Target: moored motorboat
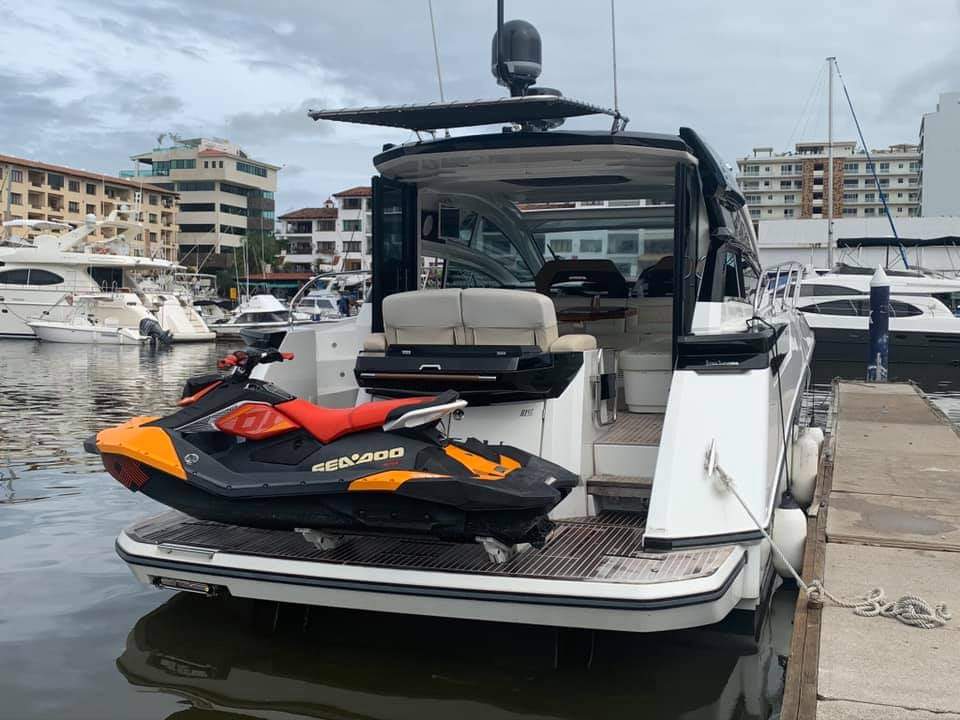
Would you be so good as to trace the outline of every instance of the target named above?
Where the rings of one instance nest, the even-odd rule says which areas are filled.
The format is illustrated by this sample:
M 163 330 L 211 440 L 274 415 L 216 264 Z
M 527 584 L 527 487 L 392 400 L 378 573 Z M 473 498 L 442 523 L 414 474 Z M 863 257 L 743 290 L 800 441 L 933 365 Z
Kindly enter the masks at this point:
M 111 345 L 140 345 L 146 342 L 149 338 L 130 328 L 96 323 L 80 315 L 64 321 L 42 320 L 32 320 L 27 322 L 39 341 L 57 343 Z
M 232 314 L 220 320 L 208 321 L 208 327 L 219 337 L 239 337 L 242 330 L 275 330 L 296 325 L 308 324 L 314 322 L 308 315 L 291 310 L 273 295 L 259 294 L 251 297 L 240 305 Z

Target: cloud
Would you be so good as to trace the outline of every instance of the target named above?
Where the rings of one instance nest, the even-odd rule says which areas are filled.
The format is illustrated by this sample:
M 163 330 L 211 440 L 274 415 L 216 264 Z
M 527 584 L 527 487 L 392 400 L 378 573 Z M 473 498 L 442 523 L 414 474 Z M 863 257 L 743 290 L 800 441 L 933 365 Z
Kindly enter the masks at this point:
M 5 98 L 0 151 L 115 173 L 130 155 L 151 147 L 159 131 L 230 137 L 254 157 L 288 168 L 281 173 L 277 207 L 317 204 L 337 190 L 369 181 L 372 159 L 383 143 L 410 140 L 409 132 L 312 121 L 306 115 L 307 108 L 406 103 L 439 99 L 427 3 L 366 0 L 318 5 L 314 0 L 283 0 L 269 3 L 229 0 L 156 0 L 131 4 L 125 0 L 33 0 L 5 7 L 0 33 L 5 62 L 0 67 L 0 97 Z M 821 139 L 826 120 L 821 97 L 803 116 L 804 102 L 826 55 L 837 55 L 869 141 L 875 146 L 916 141 L 921 112 L 933 110 L 939 92 L 960 88 L 959 3 L 929 3 L 922 13 L 906 13 L 896 0 L 852 1 L 809 0 L 802 13 L 785 14 L 777 3 L 745 0 L 735 9 L 706 0 L 683 3 L 617 3 L 619 96 L 621 107 L 632 119 L 628 129 L 673 132 L 681 125 L 696 127 L 729 162 L 760 145 L 786 146 L 790 141 Z M 509 13 L 533 21 L 543 36 L 543 84 L 559 88 L 567 95 L 602 105 L 612 104 L 609 16 L 585 11 L 580 0 L 526 0 L 507 4 Z M 494 3 L 433 3 L 446 98 L 502 97 L 490 74 L 489 55 L 495 17 Z M 837 138 L 854 138 L 854 129 L 837 91 Z M 569 121 L 567 128 L 597 128 L 597 119 Z M 794 128 L 806 128 L 805 137 L 792 137 Z

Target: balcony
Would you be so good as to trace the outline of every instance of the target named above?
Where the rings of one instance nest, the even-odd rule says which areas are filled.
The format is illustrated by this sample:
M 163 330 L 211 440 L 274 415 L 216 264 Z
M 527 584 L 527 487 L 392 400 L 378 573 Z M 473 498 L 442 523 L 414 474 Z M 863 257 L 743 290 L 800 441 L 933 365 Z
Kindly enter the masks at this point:
M 315 258 L 312 254 L 306 253 L 308 254 L 281 254 L 282 265 L 301 264 L 311 265 Z

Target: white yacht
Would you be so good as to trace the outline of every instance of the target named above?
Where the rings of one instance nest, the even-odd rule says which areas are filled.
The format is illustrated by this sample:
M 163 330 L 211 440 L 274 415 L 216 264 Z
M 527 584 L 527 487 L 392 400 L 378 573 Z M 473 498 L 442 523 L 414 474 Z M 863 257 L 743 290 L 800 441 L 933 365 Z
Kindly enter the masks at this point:
M 115 320 L 100 321 L 95 314 L 99 300 L 111 302 L 113 296 L 81 295 L 69 303 L 70 310 L 64 320 L 30 320 L 26 322 L 33 331 L 37 339 L 44 342 L 79 344 L 114 345 L 141 345 L 149 339 L 135 328 L 119 326 Z
M 231 314 L 220 320 L 207 321 L 209 328 L 219 337 L 239 337 L 242 330 L 279 330 L 299 325 L 314 323 L 313 319 L 305 313 L 290 310 L 286 305 L 272 295 L 266 294 L 252 295 Z
M 542 548 L 494 548 L 421 535 L 301 532 L 227 526 L 170 513 L 134 523 L 120 534 L 116 550 L 141 581 L 157 586 L 297 603 L 503 622 L 647 632 L 712 624 L 737 611 L 757 626 L 777 581 L 773 553 L 764 533 L 786 531 L 783 496 L 815 479 L 818 446 L 800 420 L 801 397 L 808 380 L 815 338 L 797 305 L 800 266 L 763 273 L 743 196 L 725 165 L 689 127 L 672 134 L 629 132 L 622 114 L 531 89 L 532 80 L 507 71 L 532 65 L 494 62 L 515 97 L 498 100 L 312 112 L 311 117 L 426 131 L 494 124 L 494 133 L 430 138 L 385 147 L 373 160 L 373 288 L 358 316 L 286 332 L 280 349 L 296 359 L 257 367 L 254 374 L 305 400 L 327 407 L 354 407 L 382 398 L 429 396 L 454 389 L 467 404 L 442 424 L 446 436 L 514 446 L 575 472 L 580 481 L 550 513 L 555 527 Z M 525 211 L 533 204 L 562 209 L 578 202 L 598 206 L 588 216 L 555 217 L 553 226 Z M 556 129 L 564 117 L 606 114 L 613 125 L 594 132 Z M 643 298 L 632 292 L 635 271 L 671 267 L 669 288 L 646 275 Z M 571 244 L 570 257 L 548 257 L 561 236 Z M 574 258 L 589 246 L 593 260 Z
M 28 323 L 35 320 L 64 321 L 72 310 L 67 298 L 82 295 L 95 295 L 98 301 L 90 304 L 89 313 L 99 321 L 122 327 L 138 328 L 140 321 L 153 316 L 133 289 L 133 274 L 144 272 L 172 272 L 178 265 L 168 261 L 111 252 L 104 244 L 94 245 L 85 244 L 85 239 L 99 226 L 127 227 L 128 223 L 111 214 L 106 220 L 98 221 L 91 214 L 82 226 L 58 236 L 43 231 L 31 240 L 16 238 L 0 246 L 0 338 L 35 338 L 35 333 Z M 31 229 L 50 230 L 33 221 L 25 221 L 33 224 Z
M 960 319 L 954 314 L 960 296 L 960 280 L 917 271 L 887 270 L 891 296 L 889 308 L 889 360 L 891 373 L 898 376 L 911 377 L 911 371 L 921 365 L 940 365 L 953 366 L 960 357 Z M 865 367 L 869 344 L 870 282 L 875 269 L 839 266 L 833 271 L 805 277 L 800 290 L 800 307 L 815 332 L 817 341 L 816 359 L 832 363 L 855 363 Z

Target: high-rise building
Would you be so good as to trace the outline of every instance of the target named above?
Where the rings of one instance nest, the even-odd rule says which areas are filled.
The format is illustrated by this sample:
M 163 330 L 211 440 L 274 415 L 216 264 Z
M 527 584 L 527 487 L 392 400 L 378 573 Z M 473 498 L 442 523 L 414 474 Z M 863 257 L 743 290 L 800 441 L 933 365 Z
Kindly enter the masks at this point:
M 174 144 L 134 156 L 135 169 L 122 175 L 148 179 L 152 184 L 178 193 L 180 198 L 179 226 L 179 258 L 186 265 L 201 265 L 212 269 L 233 266 L 233 252 L 253 233 L 272 232 L 274 225 L 274 194 L 276 190 L 278 166 L 252 159 L 235 144 L 219 139 L 198 138 L 185 140 L 176 138 Z
M 281 215 L 280 240 L 287 245 L 282 255 L 283 270 L 307 272 L 369 270 L 371 266 L 372 210 L 371 187 L 359 186 L 336 193 L 320 207 L 301 208 Z
M 921 176 L 921 215 L 926 216 L 960 216 L 960 192 L 958 188 L 956 175 L 960 156 L 960 91 L 940 94 L 936 111 L 923 115 L 920 130 Z
M 5 196 L 0 197 L 0 214 L 3 220 L 24 219 L 48 220 L 80 225 L 89 214 L 103 220 L 115 210 L 127 209 L 139 213 L 139 220 L 146 225 L 139 237 L 126 232 L 132 252 L 145 256 L 176 260 L 177 240 L 177 213 L 176 192 L 141 180 L 135 181 L 7 155 L 0 155 L 0 188 L 5 188 Z M 89 237 L 96 239 L 111 239 L 119 233 L 115 227 L 99 227 Z M 122 215 L 121 219 L 135 219 L 130 215 Z
M 835 218 L 883 216 L 882 192 L 893 217 L 919 216 L 920 172 L 920 151 L 918 146 L 907 144 L 893 145 L 885 150 L 871 150 L 872 168 L 863 149 L 858 149 L 854 141 L 834 141 L 833 146 L 833 214 Z M 827 144 L 823 142 L 797 143 L 793 152 L 778 154 L 769 147 L 754 148 L 752 155 L 738 159 L 738 180 L 755 221 L 827 217 L 828 190 L 826 186 Z

